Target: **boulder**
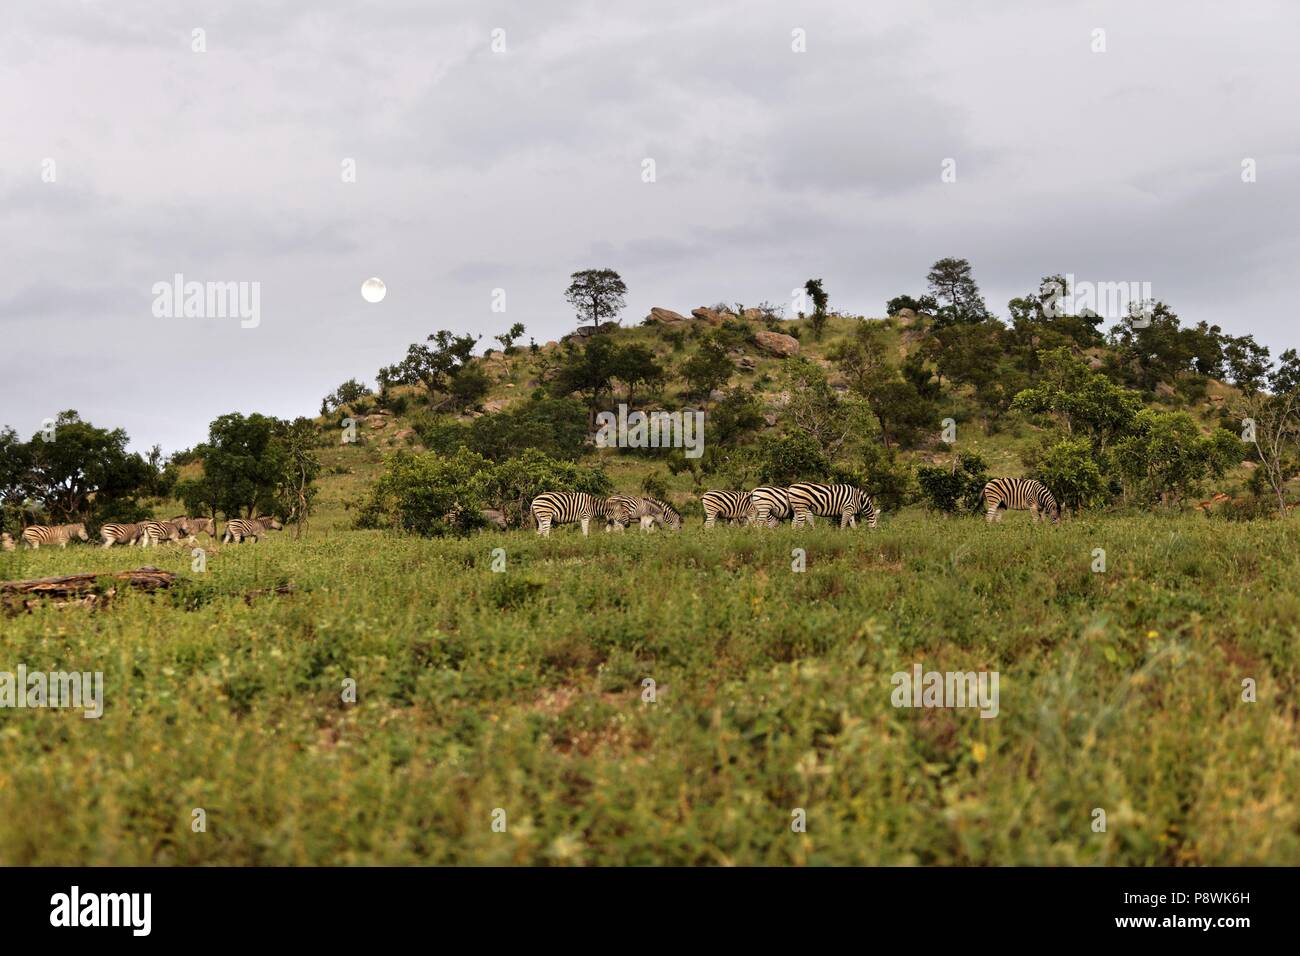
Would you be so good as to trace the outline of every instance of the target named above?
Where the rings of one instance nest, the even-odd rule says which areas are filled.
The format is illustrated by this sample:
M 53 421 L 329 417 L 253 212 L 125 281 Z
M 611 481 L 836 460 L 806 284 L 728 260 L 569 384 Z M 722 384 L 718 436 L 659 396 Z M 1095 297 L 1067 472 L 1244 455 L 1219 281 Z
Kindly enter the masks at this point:
M 800 347 L 799 341 L 791 336 L 780 333 L 762 330 L 754 333 L 757 345 L 765 351 L 781 357 L 786 357 L 798 354 Z
M 393 439 L 397 441 L 408 441 L 414 438 L 416 434 L 415 430 L 410 428 L 406 428 L 398 431 L 393 435 Z
M 647 323 L 654 322 L 666 325 L 676 325 L 686 323 L 690 321 L 687 317 L 668 309 L 657 307 L 652 307 L 646 318 Z
M 369 427 L 374 430 L 381 430 L 387 427 L 389 422 L 386 417 L 379 415 L 371 415 L 365 419 Z
M 1156 383 L 1155 390 L 1155 395 L 1160 398 L 1165 399 L 1174 397 L 1177 393 L 1173 387 L 1164 382 Z
M 719 326 L 728 318 L 732 317 L 730 312 L 719 311 L 703 307 L 700 307 L 692 310 L 692 316 L 698 320 L 704 321 L 713 326 Z

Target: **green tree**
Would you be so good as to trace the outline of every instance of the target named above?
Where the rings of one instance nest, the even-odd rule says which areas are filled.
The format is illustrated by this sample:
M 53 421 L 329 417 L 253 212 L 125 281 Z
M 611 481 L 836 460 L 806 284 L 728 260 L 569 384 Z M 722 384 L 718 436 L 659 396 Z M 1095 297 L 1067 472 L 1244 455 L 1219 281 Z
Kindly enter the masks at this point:
M 416 343 L 409 346 L 406 357 L 399 363 L 380 369 L 377 378 L 382 391 L 386 391 L 396 384 L 422 385 L 427 391 L 431 405 L 436 409 L 457 402 L 464 402 L 465 388 L 458 393 L 452 386 L 457 376 L 468 373 L 468 369 L 478 367 L 471 363 L 473 349 L 478 339 L 469 335 L 458 335 L 446 330 L 441 330 L 429 336 L 427 340 L 432 346 Z
M 761 436 L 756 449 L 759 483 L 784 486 L 801 481 L 813 481 L 824 480 L 830 472 L 830 465 L 813 438 L 803 433 L 794 433 L 778 436 Z
M 1239 437 L 1219 428 L 1209 436 L 1202 435 L 1195 421 L 1188 413 L 1143 409 L 1135 418 L 1131 432 L 1114 444 L 1113 455 L 1127 495 L 1137 500 L 1178 505 L 1208 477 L 1221 477 L 1229 466 L 1242 460 L 1242 445 Z
M 810 321 L 815 340 L 821 340 L 828 318 L 827 310 L 828 302 L 828 294 L 824 291 L 822 279 L 808 279 L 804 287 L 813 304 L 813 311 Z
M 948 257 L 935 262 L 927 275 L 927 287 L 930 295 L 942 305 L 936 317 L 940 325 L 952 322 L 979 322 L 988 318 L 988 312 L 978 286 L 973 277 L 971 266 L 968 260 Z
M 590 321 L 594 332 L 599 332 L 600 326 L 605 322 L 613 320 L 624 307 L 627 290 L 625 283 L 616 271 L 609 269 L 589 269 L 573 273 L 570 284 L 565 293 L 565 299 L 575 308 L 579 321 Z
M 11 499 L 27 499 L 40 504 L 51 522 L 66 522 L 76 518 L 97 521 L 99 515 L 121 510 L 122 505 L 147 492 L 156 477 L 146 461 L 138 454 L 127 451 L 128 436 L 123 429 L 102 429 L 82 420 L 75 410 L 60 412 L 55 420 L 52 437 L 48 437 L 43 430 L 36 433 L 23 449 L 14 448 L 16 435 L 5 440 L 11 444 L 5 456 L 14 455 L 5 471 L 17 474 L 17 480 L 5 496 Z
M 724 346 L 713 336 L 702 342 L 699 348 L 681 367 L 681 376 L 687 386 L 688 393 L 691 397 L 702 400 L 708 397 L 713 390 L 720 388 L 728 382 L 734 368 Z
M 1046 446 L 1036 455 L 1032 469 L 1033 475 L 1049 489 L 1061 507 L 1073 511 L 1094 507 L 1104 502 L 1107 483 L 1091 443 L 1083 438 L 1061 437 Z
M 273 513 L 281 502 L 284 479 L 288 469 L 288 452 L 280 438 L 283 423 L 272 417 L 255 413 L 245 416 L 239 413 L 229 413 L 210 423 L 208 441 L 196 447 L 195 453 L 203 462 L 203 475 L 176 483 L 176 494 L 196 513 L 216 516 L 219 512 L 227 517 L 251 517 L 257 514 Z
M 507 331 L 499 335 L 495 336 L 495 340 L 499 342 L 503 348 L 503 353 L 507 356 L 511 356 L 517 353 L 518 349 L 514 343 L 525 334 L 525 326 L 521 323 L 514 323 Z
M 1012 408 L 1028 412 L 1053 416 L 1069 436 L 1079 435 L 1090 440 L 1095 451 L 1102 452 L 1118 437 L 1128 432 L 1143 404 L 1137 393 L 1114 384 L 1106 376 L 1093 372 L 1073 355 L 1067 346 L 1040 354 L 1040 378 L 1036 385 L 1019 393 L 1012 404 Z

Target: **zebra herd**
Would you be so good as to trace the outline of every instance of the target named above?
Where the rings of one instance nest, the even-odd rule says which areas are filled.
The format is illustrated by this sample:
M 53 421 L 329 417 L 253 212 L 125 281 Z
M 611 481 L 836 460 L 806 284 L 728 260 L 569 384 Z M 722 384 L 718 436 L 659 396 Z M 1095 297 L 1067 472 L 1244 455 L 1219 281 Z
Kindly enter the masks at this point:
M 178 542 L 184 539 L 194 544 L 200 531 L 216 540 L 216 525 L 214 519 L 179 516 L 166 521 L 149 520 L 135 523 L 106 523 L 99 529 L 104 549 L 120 544 L 145 548 L 167 542 Z M 25 528 L 20 535 L 22 545 L 37 551 L 42 545 L 66 548 L 71 540 L 90 541 L 84 522 L 54 526 L 34 525 Z M 273 516 L 249 519 L 229 519 L 226 524 L 222 542 L 240 544 L 245 538 L 256 542 L 269 531 L 283 529 L 282 523 Z M 15 551 L 16 543 L 8 532 L 0 534 L 0 550 Z
M 866 492 L 849 484 L 797 483 L 788 487 L 762 486 L 749 491 L 708 491 L 700 497 L 706 529 L 713 527 L 719 518 L 735 523 L 774 527 L 782 520 L 791 518 L 793 527 L 813 526 L 815 517 L 839 518 L 841 528 L 856 526 L 857 517 L 863 516 L 870 528 L 877 528 L 880 511 Z M 581 492 L 545 492 L 533 500 L 531 511 L 539 535 L 547 537 L 553 524 L 579 523 L 586 537 L 591 520 L 604 517 L 607 530 L 621 531 L 636 518 L 644 531 L 658 524 L 680 530 L 682 517 L 672 506 L 654 498 L 620 495 L 604 498 Z M 1036 479 L 999 478 L 988 482 L 982 490 L 986 521 L 1000 521 L 1003 510 L 1029 510 L 1035 522 L 1045 515 L 1059 523 L 1060 508 L 1048 488 Z

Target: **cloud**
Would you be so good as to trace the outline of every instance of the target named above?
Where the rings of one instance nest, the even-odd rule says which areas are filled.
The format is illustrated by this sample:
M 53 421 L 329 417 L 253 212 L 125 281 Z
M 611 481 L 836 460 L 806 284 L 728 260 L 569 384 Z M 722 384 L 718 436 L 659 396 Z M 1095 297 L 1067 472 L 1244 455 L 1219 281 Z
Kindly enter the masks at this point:
M 112 5 L 24 4 L 9 13 L 0 44 L 0 83 L 23 94 L 1 100 L 0 208 L 5 213 L 8 287 L 0 288 L 0 333 L 20 357 L 0 379 L 0 419 L 30 430 L 51 411 L 74 406 L 96 423 L 127 427 L 136 446 L 176 448 L 201 440 L 211 419 L 235 408 L 305 415 L 344 378 L 368 378 L 438 327 L 491 336 L 518 320 L 538 342 L 564 334 L 575 321 L 562 295 L 571 271 L 599 265 L 619 269 L 630 287 L 625 321 L 636 322 L 655 304 L 682 310 L 717 300 L 784 303 L 809 276 L 823 277 L 834 307 L 877 315 L 892 295 L 921 290 L 929 263 L 944 255 L 966 256 L 994 309 L 1056 271 L 1101 281 L 1145 281 L 1188 322 L 1206 320 L 1269 343 L 1275 354 L 1298 343 L 1282 302 L 1300 243 L 1300 131 L 1290 102 L 1298 74 L 1290 49 L 1300 12 L 1281 2 L 1228 7 L 1098 2 L 1079 10 L 1029 3 L 978 6 L 947 0 L 880 8 L 845 2 L 557 3 L 275 0 L 221 4 L 120 0 Z M 198 280 L 261 282 L 264 318 L 255 331 L 213 321 L 153 319 L 149 288 L 177 272 Z M 378 307 L 361 302 L 359 284 L 373 274 L 387 282 L 390 296 Z M 507 289 L 508 313 L 491 312 L 492 289 Z M 1242 159 L 1257 161 L 1258 182 L 1241 182 Z M 193 29 L 206 30 L 207 53 L 190 52 Z M 957 182 L 940 182 L 943 160 L 956 160 Z M 53 158 L 59 178 L 42 182 L 42 161 Z M 1105 29 L 1106 53 L 1092 52 L 1096 28 Z M 491 52 L 495 29 L 504 30 L 506 53 Z M 654 159 L 656 181 L 642 182 L 643 160 Z M 343 161 L 355 161 L 356 183 L 342 181 Z M 796 29 L 806 38 L 806 53 L 791 49 Z

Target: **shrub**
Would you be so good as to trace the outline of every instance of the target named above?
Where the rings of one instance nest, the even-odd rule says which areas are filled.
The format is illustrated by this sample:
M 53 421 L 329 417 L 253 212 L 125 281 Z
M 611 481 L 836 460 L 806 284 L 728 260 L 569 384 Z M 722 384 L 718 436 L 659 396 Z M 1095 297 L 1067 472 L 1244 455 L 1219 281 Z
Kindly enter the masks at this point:
M 1086 439 L 1061 438 L 1042 450 L 1037 458 L 1034 476 L 1045 484 L 1062 508 L 1074 510 L 1096 506 L 1104 501 L 1107 485 L 1091 443 Z
M 963 453 L 949 466 L 920 466 L 917 470 L 917 479 L 920 491 L 930 509 L 949 514 L 963 512 L 978 513 L 982 508 L 982 489 L 988 480 L 987 467 L 981 456 L 973 453 Z

